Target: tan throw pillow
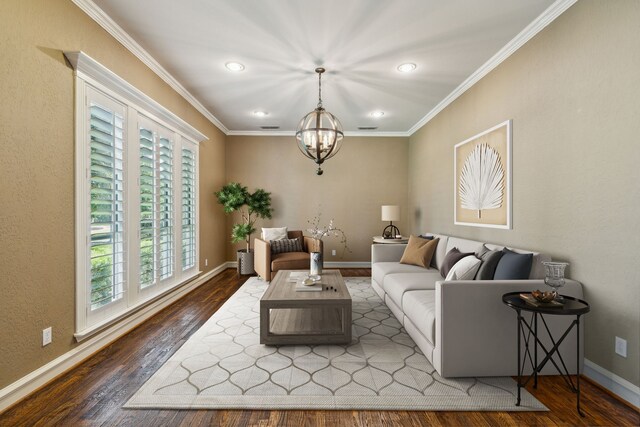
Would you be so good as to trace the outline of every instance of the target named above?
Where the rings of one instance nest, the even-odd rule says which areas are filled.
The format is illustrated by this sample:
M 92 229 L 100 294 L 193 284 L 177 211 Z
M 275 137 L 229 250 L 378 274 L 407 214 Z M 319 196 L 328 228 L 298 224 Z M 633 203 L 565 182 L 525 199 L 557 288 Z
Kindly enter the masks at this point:
M 428 269 L 432 258 L 435 252 L 439 239 L 428 240 L 415 236 L 411 235 L 402 257 L 399 263 L 414 265 L 426 268 Z

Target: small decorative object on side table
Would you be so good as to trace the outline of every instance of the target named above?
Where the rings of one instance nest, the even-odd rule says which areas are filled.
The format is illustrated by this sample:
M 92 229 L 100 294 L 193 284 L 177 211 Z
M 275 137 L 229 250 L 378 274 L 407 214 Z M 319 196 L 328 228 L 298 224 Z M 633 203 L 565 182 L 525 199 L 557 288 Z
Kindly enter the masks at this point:
M 577 396 L 577 410 L 580 416 L 584 417 L 580 407 L 580 381 L 579 377 L 580 355 L 580 316 L 591 311 L 588 302 L 569 296 L 563 296 L 563 302 L 553 301 L 545 303 L 534 304 L 526 299 L 528 293 L 522 292 L 512 292 L 502 295 L 502 302 L 515 310 L 517 314 L 517 350 L 518 366 L 517 381 L 518 389 L 516 406 L 520 405 L 521 388 L 526 386 L 530 379 L 534 377 L 534 388 L 537 388 L 538 374 L 550 360 L 557 370 Z M 577 345 L 576 386 L 573 382 L 558 348 L 574 327 L 576 327 Z M 569 326 L 560 339 L 556 341 L 552 335 L 543 315 L 563 315 L 576 316 L 575 320 Z M 538 336 L 538 317 L 542 322 L 553 344 L 552 348 L 548 351 Z M 521 378 L 524 371 L 527 355 L 534 371 L 523 383 Z M 538 345 L 544 351 L 545 357 L 538 365 Z M 522 311 L 532 312 L 529 322 L 522 316 Z M 524 339 L 525 353 L 521 359 L 521 335 Z M 556 353 L 564 370 L 563 372 L 553 358 Z M 533 361 L 529 348 L 529 344 L 531 337 L 533 341 Z
M 563 302 L 562 297 L 558 292 L 559 288 L 564 286 L 565 282 L 564 278 L 564 274 L 565 268 L 570 264 L 562 262 L 552 262 L 548 261 L 543 263 L 545 270 L 545 284 L 551 287 L 556 295 L 555 300 L 559 302 Z

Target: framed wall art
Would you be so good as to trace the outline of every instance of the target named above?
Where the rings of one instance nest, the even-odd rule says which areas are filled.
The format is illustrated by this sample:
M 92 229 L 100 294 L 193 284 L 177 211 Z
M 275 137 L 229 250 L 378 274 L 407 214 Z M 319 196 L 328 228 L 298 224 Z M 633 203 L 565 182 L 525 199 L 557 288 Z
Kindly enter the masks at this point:
M 512 174 L 511 165 L 511 120 L 507 120 L 454 146 L 454 224 L 460 225 L 507 229 L 511 229 L 512 225 L 511 188 L 511 178 Z

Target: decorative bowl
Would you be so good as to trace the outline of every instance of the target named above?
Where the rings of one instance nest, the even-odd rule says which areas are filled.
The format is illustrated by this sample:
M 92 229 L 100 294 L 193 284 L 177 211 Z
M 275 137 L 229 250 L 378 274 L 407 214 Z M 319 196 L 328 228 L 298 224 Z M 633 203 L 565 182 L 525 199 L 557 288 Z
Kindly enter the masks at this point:
M 557 294 L 555 291 L 544 291 L 536 290 L 531 292 L 532 295 L 536 300 L 540 302 L 547 303 L 552 301 L 556 298 Z

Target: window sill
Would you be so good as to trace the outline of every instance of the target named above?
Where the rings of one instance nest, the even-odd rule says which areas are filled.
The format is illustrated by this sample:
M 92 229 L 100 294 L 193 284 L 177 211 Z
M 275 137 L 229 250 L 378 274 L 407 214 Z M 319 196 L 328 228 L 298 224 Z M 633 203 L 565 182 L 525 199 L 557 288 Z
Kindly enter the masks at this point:
M 187 277 L 184 281 L 177 285 L 160 293 L 149 299 L 130 307 L 124 312 L 118 315 L 105 320 L 75 333 L 74 336 L 77 342 L 81 342 L 114 325 L 136 314 L 143 314 L 142 311 L 158 304 L 168 295 L 178 292 L 186 286 L 193 282 L 203 271 L 198 271 Z

